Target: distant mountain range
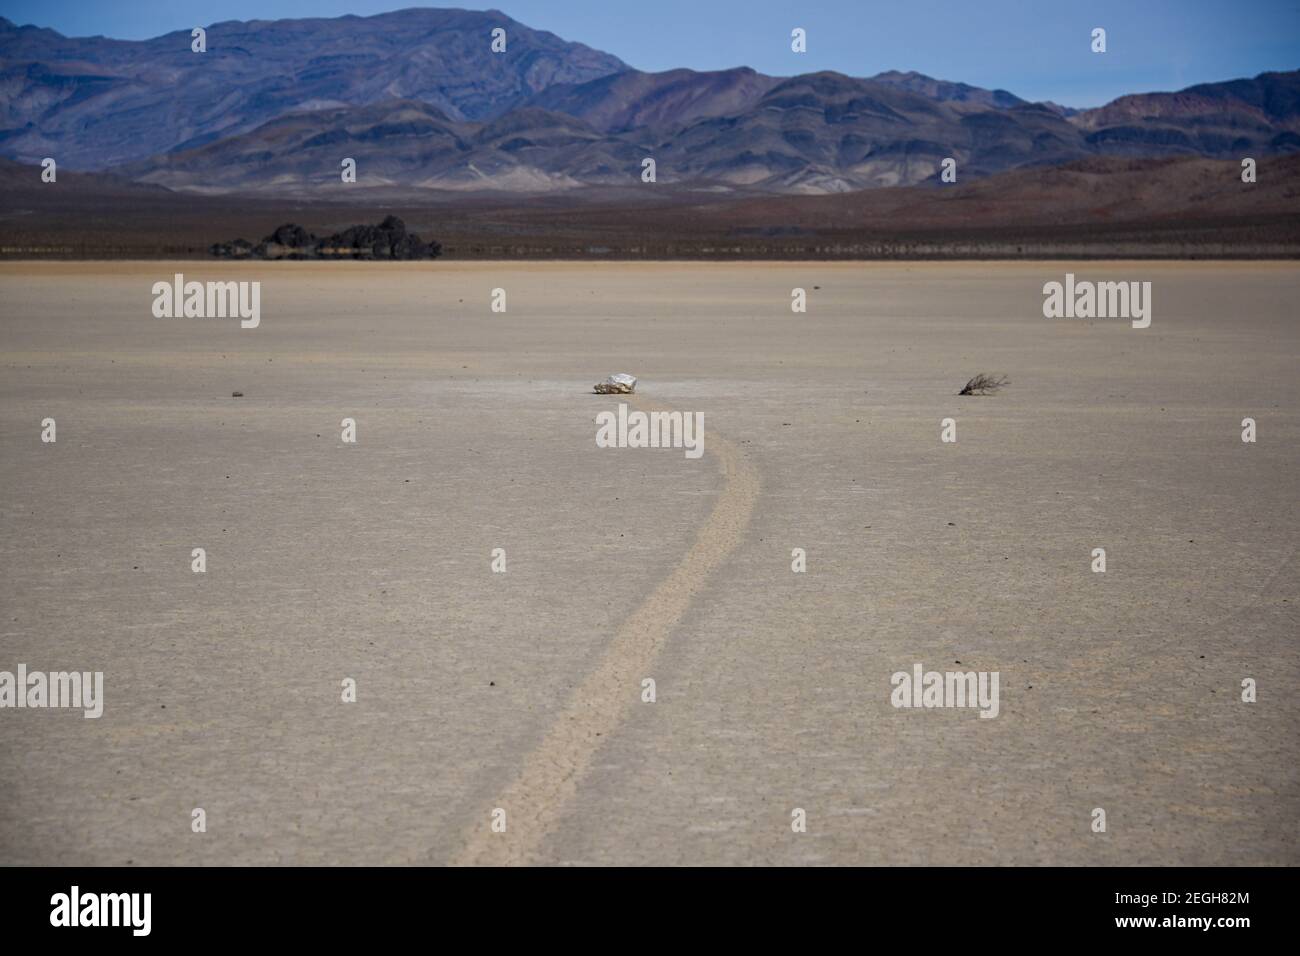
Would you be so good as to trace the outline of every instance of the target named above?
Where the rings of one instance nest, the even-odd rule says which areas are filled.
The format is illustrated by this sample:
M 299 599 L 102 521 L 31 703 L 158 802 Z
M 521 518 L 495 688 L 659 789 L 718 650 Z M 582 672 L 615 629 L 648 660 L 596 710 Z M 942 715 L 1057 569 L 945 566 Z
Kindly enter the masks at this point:
M 50 155 L 69 170 L 103 170 L 177 190 L 298 196 L 367 188 L 547 193 L 591 186 L 639 186 L 643 157 L 655 158 L 659 183 L 720 193 L 835 193 L 935 180 L 943 158 L 954 157 L 962 181 L 1025 166 L 1053 165 L 1098 156 L 1258 158 L 1300 150 L 1300 72 L 1274 73 L 1167 93 L 1129 95 L 1097 109 L 1076 111 L 1050 103 L 1029 103 L 1010 93 L 893 71 L 864 79 L 824 71 L 779 79 L 749 70 L 640 72 L 611 55 L 524 26 L 498 11 L 411 9 L 376 16 L 218 23 L 207 27 L 207 53 L 192 53 L 188 30 L 140 42 L 64 36 L 0 19 L 0 155 L 28 164 Z M 358 184 L 342 185 L 338 171 L 344 156 L 357 160 Z M 492 29 L 506 30 L 507 52 L 490 51 Z

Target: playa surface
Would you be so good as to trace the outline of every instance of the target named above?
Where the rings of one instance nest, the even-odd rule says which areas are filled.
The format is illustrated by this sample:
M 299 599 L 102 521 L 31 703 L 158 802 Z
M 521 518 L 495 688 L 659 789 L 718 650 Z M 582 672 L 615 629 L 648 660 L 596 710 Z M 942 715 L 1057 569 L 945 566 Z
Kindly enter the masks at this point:
M 0 864 L 322 864 L 532 862 L 568 864 L 1300 864 L 1297 531 L 1300 333 L 1296 264 L 1084 262 L 926 264 L 119 263 L 0 263 L 0 671 L 103 671 L 103 717 L 56 709 L 0 709 Z M 595 416 L 621 399 L 590 394 L 594 383 L 623 370 L 641 378 L 631 407 L 704 413 L 704 451 L 596 447 Z M 1070 272 L 1084 279 L 1151 281 L 1153 323 L 1044 319 L 1042 285 Z M 261 326 L 226 319 L 154 318 L 150 286 L 181 271 L 187 279 L 261 281 Z M 1000 710 L 892 707 L 891 674 L 924 670 L 999 673 Z M 956 396 L 975 372 L 1005 373 L 1012 384 L 994 397 Z M 807 289 L 808 313 L 791 313 L 791 288 Z M 957 443 L 939 441 L 943 418 L 956 419 Z M 1257 421 L 1258 442 L 1241 442 L 1244 417 Z M 44 418 L 57 420 L 57 442 L 40 441 Z M 341 441 L 342 419 L 356 420 L 356 444 Z M 791 572 L 793 548 L 807 552 L 807 572 Z M 507 312 L 490 311 L 494 288 L 506 290 Z M 1242 702 L 1243 679 L 1257 681 L 1257 702 Z M 791 832 L 794 809 L 806 810 L 807 832 Z M 1097 547 L 1107 550 L 1106 573 L 1090 570 Z M 197 547 L 206 549 L 207 572 L 190 571 Z M 1094 808 L 1106 810 L 1106 833 L 1092 832 Z

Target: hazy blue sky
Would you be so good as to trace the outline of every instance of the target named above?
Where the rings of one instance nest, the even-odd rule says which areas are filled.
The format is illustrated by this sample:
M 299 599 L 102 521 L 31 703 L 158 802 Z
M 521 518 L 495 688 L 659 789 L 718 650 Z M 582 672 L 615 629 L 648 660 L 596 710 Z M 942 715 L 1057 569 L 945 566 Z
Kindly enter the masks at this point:
M 499 0 L 491 5 L 527 25 L 613 53 L 638 69 L 659 70 L 682 66 L 705 70 L 744 65 L 779 76 L 828 68 L 859 77 L 890 69 L 911 70 L 1074 106 L 1094 106 L 1125 93 L 1175 89 L 1196 83 L 1300 68 L 1300 0 L 960 0 L 892 0 L 888 3 L 854 0 Z M 14 21 L 51 27 L 65 34 L 139 39 L 225 20 L 377 13 L 414 4 L 371 0 L 0 0 L 0 13 Z M 802 56 L 789 51 L 789 32 L 796 25 L 808 30 L 809 50 Z M 1108 31 L 1108 53 L 1096 56 L 1089 51 L 1089 31 L 1099 25 Z

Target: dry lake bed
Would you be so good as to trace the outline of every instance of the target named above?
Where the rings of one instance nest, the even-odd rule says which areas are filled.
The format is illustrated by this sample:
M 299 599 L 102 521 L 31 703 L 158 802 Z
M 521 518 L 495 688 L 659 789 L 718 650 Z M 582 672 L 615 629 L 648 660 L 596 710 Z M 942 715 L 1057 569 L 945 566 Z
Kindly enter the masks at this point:
M 323 864 L 533 862 L 564 864 L 1300 864 L 1297 451 L 1300 434 L 1300 268 L 1290 263 L 640 264 L 11 263 L 0 264 L 0 675 L 63 672 L 103 673 L 98 718 L 77 707 L 0 708 L 0 864 Z M 1070 273 L 1082 280 L 1150 282 L 1151 323 L 1043 317 L 1044 285 Z M 703 456 L 675 448 L 597 447 L 597 414 L 638 409 L 703 414 Z M 153 285 L 184 279 L 260 282 L 260 319 L 155 317 Z M 899 705 L 898 687 L 916 669 L 998 676 L 996 707 Z M 977 372 L 1005 374 L 1012 382 L 995 396 L 956 395 Z M 614 371 L 641 379 L 631 400 L 591 392 Z M 807 312 L 791 311 L 794 288 L 806 290 Z

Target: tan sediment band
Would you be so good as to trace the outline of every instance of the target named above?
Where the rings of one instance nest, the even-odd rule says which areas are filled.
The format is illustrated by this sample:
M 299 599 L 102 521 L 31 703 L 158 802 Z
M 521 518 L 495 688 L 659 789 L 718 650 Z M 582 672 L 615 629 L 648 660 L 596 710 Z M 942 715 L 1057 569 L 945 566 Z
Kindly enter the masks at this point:
M 737 548 L 751 517 L 760 489 L 759 473 L 736 446 L 711 430 L 705 443 L 706 453 L 717 460 L 725 480 L 718 500 L 683 559 L 619 628 L 593 671 L 582 681 L 540 744 L 527 757 L 520 773 L 490 807 L 484 807 L 460 852 L 451 861 L 453 865 L 514 865 L 538 862 L 538 852 L 576 790 L 598 747 L 619 726 L 629 709 L 640 704 L 640 686 L 697 592 L 705 586 L 709 574 Z M 492 833 L 490 813 L 495 806 L 507 811 L 507 832 Z M 627 395 L 628 400 L 644 411 L 666 410 Z

